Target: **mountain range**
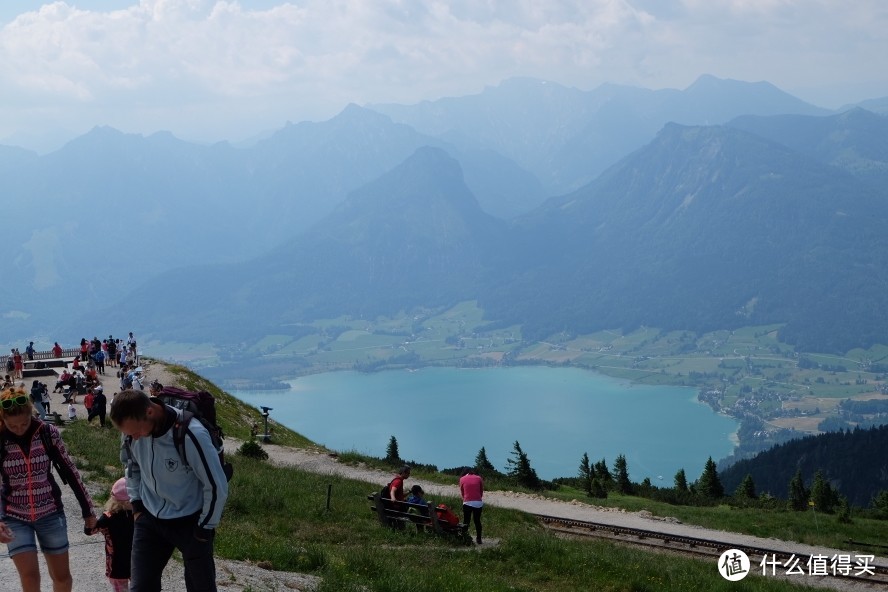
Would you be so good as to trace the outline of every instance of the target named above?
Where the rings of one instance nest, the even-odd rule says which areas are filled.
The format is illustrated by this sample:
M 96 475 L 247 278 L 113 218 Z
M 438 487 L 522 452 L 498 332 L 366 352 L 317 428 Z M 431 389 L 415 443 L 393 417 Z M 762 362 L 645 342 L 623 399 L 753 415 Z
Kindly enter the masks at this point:
M 643 325 L 700 330 L 764 323 L 784 323 L 782 337 L 804 349 L 836 351 L 883 341 L 887 323 L 878 312 L 886 282 L 886 117 L 859 108 L 832 115 L 765 84 L 702 78 L 685 91 L 653 91 L 606 86 L 587 93 L 540 81 L 514 80 L 474 96 L 408 106 L 350 106 L 329 122 L 292 124 L 249 147 L 193 145 L 162 132 L 145 138 L 100 127 L 46 157 L 4 146 L 0 153 L 12 229 L 2 238 L 15 281 L 0 285 L 4 306 L 0 327 L 8 334 L 33 335 L 34 326 L 74 333 L 97 314 L 162 338 L 234 341 L 313 318 L 350 314 L 367 316 L 476 299 L 493 322 L 521 325 L 528 336 Z

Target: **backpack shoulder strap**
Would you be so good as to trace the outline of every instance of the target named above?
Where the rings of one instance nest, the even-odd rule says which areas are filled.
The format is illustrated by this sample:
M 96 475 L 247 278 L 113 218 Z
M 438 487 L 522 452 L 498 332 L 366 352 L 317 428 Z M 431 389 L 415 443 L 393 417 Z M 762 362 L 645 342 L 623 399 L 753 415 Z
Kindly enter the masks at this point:
M 132 436 L 121 434 L 121 457 L 120 459 L 124 465 L 125 469 L 125 473 L 127 477 L 131 476 L 131 467 L 133 462 L 132 447 Z
M 69 484 L 65 473 L 62 468 L 60 452 L 53 442 L 48 428 L 46 424 L 43 424 L 38 427 L 38 432 L 40 436 L 42 444 L 53 466 L 64 484 Z
M 184 446 L 186 434 L 191 420 L 195 415 L 187 410 L 182 410 L 181 417 L 177 419 L 173 427 L 173 440 L 181 461 L 184 465 L 189 466 Z

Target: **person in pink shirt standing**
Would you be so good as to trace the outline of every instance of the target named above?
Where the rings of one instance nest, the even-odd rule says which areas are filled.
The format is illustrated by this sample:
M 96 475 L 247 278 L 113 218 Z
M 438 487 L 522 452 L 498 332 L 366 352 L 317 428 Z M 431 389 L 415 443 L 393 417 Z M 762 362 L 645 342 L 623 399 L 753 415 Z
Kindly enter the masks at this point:
M 476 469 L 468 469 L 460 479 L 459 484 L 461 494 L 463 501 L 463 510 L 464 518 L 463 523 L 468 527 L 471 518 L 474 522 L 476 534 L 476 544 L 482 544 L 482 532 L 481 515 L 483 507 L 483 480 L 481 476 L 477 474 Z

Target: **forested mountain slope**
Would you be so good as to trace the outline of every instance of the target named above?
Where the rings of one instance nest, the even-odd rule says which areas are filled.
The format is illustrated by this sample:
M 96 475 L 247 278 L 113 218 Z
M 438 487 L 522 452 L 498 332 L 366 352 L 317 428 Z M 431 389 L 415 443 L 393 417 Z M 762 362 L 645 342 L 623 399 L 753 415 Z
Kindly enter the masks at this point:
M 882 490 L 888 490 L 888 459 L 884 453 L 888 448 L 888 425 L 866 429 L 857 429 L 805 437 L 779 445 L 750 459 L 742 460 L 719 473 L 726 492 L 732 493 L 748 473 L 752 476 L 757 492 L 767 493 L 786 499 L 788 492 L 789 484 L 798 469 L 802 477 L 809 490 L 816 471 L 821 471 L 824 478 L 842 495 L 846 496 L 852 505 L 860 507 L 869 507 L 872 497 Z

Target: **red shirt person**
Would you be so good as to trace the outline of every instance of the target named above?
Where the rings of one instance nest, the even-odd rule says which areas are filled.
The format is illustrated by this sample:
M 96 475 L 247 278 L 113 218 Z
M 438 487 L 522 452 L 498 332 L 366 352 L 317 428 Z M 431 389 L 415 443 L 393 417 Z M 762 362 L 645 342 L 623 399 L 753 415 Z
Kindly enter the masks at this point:
M 459 486 L 463 501 L 464 524 L 468 526 L 470 519 L 474 522 L 476 533 L 476 544 L 482 544 L 482 532 L 481 515 L 483 507 L 483 480 L 481 476 L 476 473 L 475 469 L 468 469 L 460 479 Z
M 411 467 L 408 465 L 404 465 L 392 480 L 389 486 L 389 499 L 398 502 L 406 502 L 406 495 L 404 491 L 404 480 L 410 477 L 411 471 Z

